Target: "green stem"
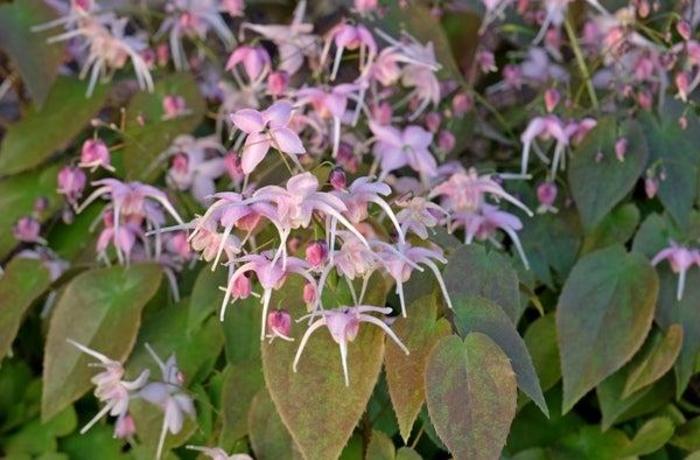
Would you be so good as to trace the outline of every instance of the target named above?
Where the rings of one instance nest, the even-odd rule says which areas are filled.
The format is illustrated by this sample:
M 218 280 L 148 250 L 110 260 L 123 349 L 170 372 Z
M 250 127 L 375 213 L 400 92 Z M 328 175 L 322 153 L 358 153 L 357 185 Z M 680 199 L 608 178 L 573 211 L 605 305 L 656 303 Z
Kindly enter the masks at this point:
M 568 18 L 564 23 L 566 31 L 568 37 L 578 65 L 579 69 L 583 75 L 593 108 L 597 111 L 599 108 L 599 103 L 592 81 L 590 73 L 587 66 L 574 31 Z

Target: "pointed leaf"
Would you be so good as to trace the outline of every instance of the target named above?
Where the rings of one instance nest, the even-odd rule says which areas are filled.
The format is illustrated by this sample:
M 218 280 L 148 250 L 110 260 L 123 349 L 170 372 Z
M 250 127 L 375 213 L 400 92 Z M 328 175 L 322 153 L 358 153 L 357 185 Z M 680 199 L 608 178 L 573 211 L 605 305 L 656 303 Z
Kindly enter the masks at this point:
M 141 264 L 128 267 L 117 266 L 90 270 L 74 278 L 65 289 L 55 308 L 49 325 L 44 360 L 42 407 L 42 419 L 49 419 L 81 396 L 91 387 L 90 379 L 96 371 L 87 365 L 95 359 L 86 355 L 65 340 L 69 338 L 98 351 L 115 360 L 123 361 L 129 354 L 135 342 L 140 323 L 142 308 L 157 291 L 161 278 L 161 269 L 158 265 Z
M 40 260 L 16 257 L 5 267 L 5 272 L 0 278 L 0 363 L 10 349 L 12 343 L 19 330 L 24 313 L 32 304 L 49 286 L 51 282 L 49 273 Z
M 48 22 L 56 18 L 56 13 L 49 5 L 40 0 L 26 0 L 0 5 L 0 46 L 10 57 L 21 76 L 37 107 L 42 106 L 57 75 L 64 56 L 64 44 L 46 44 L 48 38 L 58 33 L 56 29 L 38 32 L 31 31 L 31 27 Z
M 463 341 L 454 335 L 441 339 L 429 356 L 425 374 L 428 411 L 438 434 L 455 458 L 484 459 L 498 458 L 505 444 L 511 422 L 515 416 L 517 392 L 515 376 L 505 353 L 486 335 L 476 332 L 468 335 Z
M 478 332 L 486 335 L 497 344 L 510 360 L 519 387 L 527 396 L 531 398 L 544 413 L 548 416 L 548 410 L 532 360 L 525 344 L 512 323 L 501 308 L 496 304 L 484 298 L 472 296 L 452 297 L 454 312 L 454 323 L 461 336 L 465 337 L 473 332 Z
M 451 256 L 445 270 L 444 276 L 447 289 L 452 298 L 462 295 L 475 295 L 488 299 L 501 306 L 513 323 L 518 321 L 524 307 L 520 303 L 519 284 L 518 277 L 509 260 L 502 254 L 494 250 L 487 252 L 484 246 L 473 244 L 460 246 Z
M 206 265 L 201 268 L 193 286 L 189 304 L 189 309 L 188 330 L 196 330 L 204 320 L 213 314 L 218 314 L 221 305 L 223 293 L 218 287 L 225 286 L 227 281 L 227 274 L 226 270 L 220 270 L 212 271 L 210 266 Z
M 657 417 L 647 421 L 637 432 L 631 442 L 624 451 L 624 456 L 648 455 L 660 449 L 673 435 L 675 428 L 674 424 L 670 419 L 663 417 Z
M 554 313 L 549 313 L 531 323 L 524 335 L 523 339 L 527 347 L 540 381 L 542 391 L 546 391 L 553 387 L 561 378 L 560 358 L 556 334 L 556 321 Z
M 632 120 L 618 125 L 614 119 L 605 118 L 598 121 L 597 125 L 587 136 L 574 153 L 568 173 L 572 193 L 585 228 L 593 229 L 618 202 L 630 192 L 643 172 L 647 163 L 648 153 L 644 135 L 639 125 Z M 623 162 L 619 161 L 614 152 L 615 142 L 622 137 L 626 138 L 628 142 L 627 152 Z
M 585 394 L 605 378 L 624 365 L 642 345 L 651 325 L 658 291 L 658 277 L 646 258 L 636 253 L 627 253 L 622 246 L 615 245 L 584 256 L 578 261 L 565 284 L 557 308 L 557 331 L 561 360 L 564 392 L 563 411 L 567 412 Z
M 655 335 L 656 340 L 653 341 L 647 349 L 645 353 L 640 353 L 639 358 L 635 358 L 632 363 L 632 367 L 628 376 L 623 393 L 623 397 L 628 396 L 640 389 L 645 387 L 651 384 L 663 376 L 673 365 L 680 352 L 683 338 L 683 328 L 678 324 L 671 324 L 666 332 L 663 336 L 661 334 Z
M 385 356 L 385 372 L 392 403 L 399 425 L 401 436 L 407 442 L 416 419 L 425 400 L 425 391 L 423 378 L 426 360 L 428 355 L 437 341 L 451 332 L 451 325 L 444 319 L 437 320 L 437 304 L 434 296 L 426 296 L 410 304 L 408 311 L 412 312 L 405 318 L 399 318 L 393 325 L 393 329 L 410 351 L 410 355 L 406 355 L 397 345 L 392 342 L 388 343 Z
M 284 458 L 302 458 L 295 447 L 291 436 L 279 416 L 266 388 L 262 387 L 253 399 L 247 416 L 249 438 L 256 460 L 274 460 Z
M 100 85 L 90 99 L 85 97 L 86 84 L 76 79 L 65 77 L 59 77 L 53 86 L 41 110 L 32 108 L 16 123 L 9 127 L 0 147 L 0 176 L 14 174 L 38 166 L 58 150 L 64 149 L 89 123 L 103 105 L 109 92 L 109 86 Z
M 363 323 L 355 340 L 348 345 L 349 386 L 345 387 L 338 346 L 332 339 L 326 328 L 321 328 L 312 335 L 303 353 L 296 374 L 292 369 L 292 363 L 300 340 L 307 326 L 306 322 L 294 324 L 291 335 L 296 341 L 292 343 L 277 339 L 272 343 L 263 342 L 262 359 L 266 384 L 279 414 L 305 458 L 317 460 L 336 459 L 349 439 L 367 404 L 380 372 L 384 350 L 384 333 L 377 327 Z M 305 314 L 302 299 L 301 284 L 287 281 L 285 287 L 273 296 L 272 305 L 284 305 L 294 318 Z M 382 305 L 384 301 L 371 303 Z

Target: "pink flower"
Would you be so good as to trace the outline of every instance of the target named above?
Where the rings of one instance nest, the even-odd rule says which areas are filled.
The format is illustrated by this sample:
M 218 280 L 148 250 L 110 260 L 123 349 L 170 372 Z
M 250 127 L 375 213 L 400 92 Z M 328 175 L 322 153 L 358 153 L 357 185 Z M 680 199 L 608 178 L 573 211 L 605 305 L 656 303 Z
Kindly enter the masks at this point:
M 659 183 L 657 179 L 653 174 L 648 171 L 645 180 L 645 191 L 647 198 L 652 199 L 656 196 L 659 187 Z
M 307 152 L 297 134 L 288 127 L 292 114 L 292 105 L 285 101 L 278 101 L 263 112 L 252 109 L 246 109 L 238 110 L 230 116 L 235 126 L 247 135 L 246 141 L 242 154 L 242 168 L 245 174 L 250 174 L 264 158 L 271 146 L 289 156 L 298 165 L 297 155 Z
M 549 88 L 545 91 L 544 96 L 545 108 L 547 112 L 551 113 L 555 109 L 558 104 L 560 100 L 560 93 L 554 88 Z
M 311 267 L 316 268 L 323 264 L 326 260 L 328 256 L 328 247 L 327 243 L 323 240 L 317 240 L 308 245 L 305 251 L 306 259 L 307 262 Z
M 628 146 L 628 142 L 626 138 L 619 138 L 616 142 L 614 148 L 615 154 L 619 162 L 623 162 L 624 161 Z
M 245 174 L 243 171 L 241 163 L 241 157 L 237 153 L 233 151 L 224 156 L 224 166 L 228 175 L 232 182 L 238 184 L 244 180 Z
M 277 97 L 283 96 L 287 90 L 289 83 L 289 76 L 286 72 L 282 71 L 277 71 L 270 73 L 267 79 L 267 92 L 271 95 Z
M 194 198 L 202 204 L 206 204 L 211 196 L 215 193 L 215 180 L 225 173 L 225 160 L 215 153 L 225 153 L 224 147 L 214 138 L 210 136 L 197 139 L 189 135 L 181 135 L 176 137 L 171 146 L 164 152 L 166 156 L 170 155 L 172 159 L 171 167 L 168 171 L 166 179 L 170 185 L 182 191 L 190 189 Z
M 29 216 L 25 216 L 20 218 L 13 227 L 13 235 L 16 240 L 20 242 L 46 244 L 48 243 L 40 236 L 41 229 L 41 225 L 39 221 L 34 218 Z
M 115 229 L 114 220 L 114 214 L 112 210 L 106 210 L 103 214 L 103 221 L 104 227 L 98 237 L 96 244 L 96 251 L 99 259 L 109 262 L 106 252 L 110 244 L 113 243 L 119 259 L 129 264 L 131 254 L 137 239 L 143 236 L 140 226 L 132 222 L 128 222 Z
M 553 179 L 559 167 L 560 161 L 563 164 L 564 159 L 562 158 L 569 143 L 569 138 L 561 121 L 555 115 L 548 115 L 543 117 L 536 117 L 531 120 L 526 129 L 521 136 L 521 141 L 523 145 L 521 164 L 521 175 L 528 178 L 527 171 L 530 150 L 536 138 L 548 139 L 553 138 L 556 142 L 554 154 L 551 163 L 551 178 Z M 550 161 L 540 151 L 536 144 L 535 151 L 538 155 L 546 164 Z
M 474 104 L 470 95 L 464 92 L 460 92 L 455 95 L 452 100 L 452 108 L 453 112 L 456 117 L 460 118 L 470 110 Z
M 234 17 L 243 16 L 244 8 L 245 8 L 245 4 L 244 0 L 221 0 L 221 5 L 222 9 L 230 15 Z
M 392 330 L 381 320 L 369 314 L 374 312 L 384 314 L 391 313 L 391 308 L 383 308 L 363 305 L 353 307 L 343 307 L 333 310 L 324 310 L 320 312 L 321 318 L 311 324 L 302 338 L 293 363 L 293 369 L 296 373 L 301 355 L 311 335 L 321 327 L 326 326 L 333 340 L 339 345 L 346 386 L 349 386 L 349 377 L 347 357 L 348 343 L 354 341 L 359 331 L 360 323 L 364 322 L 378 326 L 408 355 L 409 351 Z
M 692 30 L 690 24 L 685 20 L 680 20 L 676 25 L 676 29 L 680 36 L 686 41 L 690 40 L 690 39 L 692 35 Z
M 115 437 L 126 431 L 129 422 L 128 407 L 130 399 L 135 396 L 131 393 L 142 388 L 146 383 L 150 374 L 147 369 L 143 371 L 136 380 L 130 381 L 123 380 L 125 371 L 121 363 L 110 359 L 104 355 L 70 339 L 66 341 L 83 352 L 97 359 L 99 362 L 90 365 L 105 369 L 91 378 L 91 382 L 96 386 L 94 394 L 104 406 L 93 419 L 88 422 L 81 430 L 81 435 L 86 432 L 104 416 L 108 414 L 119 419 L 115 428 Z
M 102 140 L 98 139 L 85 140 L 81 149 L 81 159 L 78 166 L 82 168 L 87 168 L 94 172 L 99 166 L 110 171 L 114 171 L 114 169 L 111 165 L 110 154 L 108 148 Z
M 374 11 L 378 8 L 378 0 L 354 0 L 354 9 L 361 15 L 365 15 Z
M 285 310 L 274 310 L 268 314 L 267 321 L 267 327 L 270 332 L 267 336 L 270 340 L 270 343 L 276 338 L 278 337 L 286 341 L 295 341 L 290 336 L 292 321 L 290 314 Z
M 397 204 L 402 208 L 396 215 L 398 221 L 404 234 L 406 234 L 410 231 L 417 235 L 420 239 L 428 239 L 428 229 L 437 226 L 441 218 L 449 215 L 449 213 L 437 204 L 433 203 L 422 197 L 415 197 L 404 201 L 397 201 Z
M 683 295 L 687 270 L 694 264 L 700 265 L 700 252 L 696 249 L 690 249 L 671 241 L 670 246 L 662 250 L 651 259 L 651 264 L 655 266 L 663 260 L 668 260 L 670 264 L 673 273 L 679 274 L 679 278 L 677 288 L 677 300 L 680 301 Z
M 127 414 L 118 418 L 115 424 L 114 437 L 122 439 L 128 438 L 134 435 L 136 431 L 135 423 L 132 416 L 127 413 Z
M 329 175 L 329 182 L 335 191 L 340 191 L 345 189 L 347 185 L 347 177 L 344 171 L 340 168 L 334 168 Z
M 213 460 L 254 460 L 249 455 L 245 454 L 234 454 L 229 457 L 224 450 L 220 448 L 212 448 L 189 445 L 185 447 L 188 449 L 201 452 L 208 457 Z
M 449 153 L 454 149 L 456 142 L 455 136 L 451 132 L 446 130 L 442 130 L 438 136 L 438 147 L 442 152 Z
M 261 81 L 269 71 L 271 66 L 271 60 L 269 55 L 263 47 L 259 46 L 253 46 L 243 45 L 236 48 L 229 58 L 225 68 L 230 71 L 234 72 L 237 65 L 242 63 L 249 81 L 254 82 Z
M 553 205 L 556 199 L 558 191 L 555 182 L 544 182 L 539 184 L 537 188 L 537 197 L 540 204 L 537 210 L 538 213 L 543 214 L 541 213 L 552 212 L 554 213 L 558 211 Z
M 190 113 L 186 105 L 186 101 L 183 97 L 176 95 L 166 95 L 163 99 L 162 105 L 164 113 L 163 118 L 165 120 L 173 119 Z
M 428 148 L 433 140 L 433 135 L 419 126 L 412 125 L 407 127 L 402 131 L 392 126 L 382 126 L 370 120 L 370 128 L 376 139 L 373 149 L 373 153 L 380 163 L 381 172 L 380 179 L 381 181 L 391 172 L 405 166 L 409 166 L 427 180 L 437 174 L 437 163 Z
M 65 166 L 59 171 L 57 179 L 58 187 L 57 192 L 62 195 L 64 195 L 66 199 L 71 205 L 75 205 L 77 201 L 81 196 L 86 184 L 86 175 L 81 169 L 68 166 Z
M 343 23 L 332 28 L 328 35 L 321 58 L 321 64 L 325 62 L 330 51 L 331 43 L 335 43 L 336 52 L 330 76 L 331 81 L 335 80 L 342 58 L 345 49 L 352 50 L 359 50 L 360 57 L 359 68 L 361 73 L 365 73 L 373 61 L 377 53 L 377 45 L 372 35 L 367 28 L 361 25 L 352 25 Z

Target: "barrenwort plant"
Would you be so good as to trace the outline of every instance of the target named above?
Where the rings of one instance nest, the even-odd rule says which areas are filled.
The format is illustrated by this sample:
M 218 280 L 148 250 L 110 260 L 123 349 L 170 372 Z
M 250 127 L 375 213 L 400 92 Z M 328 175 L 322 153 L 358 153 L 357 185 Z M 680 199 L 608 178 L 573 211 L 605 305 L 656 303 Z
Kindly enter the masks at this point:
M 697 117 L 700 79 L 700 3 L 690 0 L 299 0 L 13 0 L 0 3 L 0 457 L 11 459 L 423 459 L 699 459 L 700 455 L 700 125 Z

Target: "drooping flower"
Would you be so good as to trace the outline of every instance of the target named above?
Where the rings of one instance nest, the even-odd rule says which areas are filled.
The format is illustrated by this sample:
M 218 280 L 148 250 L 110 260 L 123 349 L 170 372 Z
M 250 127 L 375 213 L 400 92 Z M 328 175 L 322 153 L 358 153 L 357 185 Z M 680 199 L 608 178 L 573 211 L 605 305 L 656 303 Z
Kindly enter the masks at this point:
M 13 235 L 16 240 L 20 242 L 29 243 L 47 244 L 46 240 L 40 236 L 41 228 L 41 223 L 35 218 L 31 216 L 24 216 L 19 219 L 12 228 Z
M 331 81 L 335 80 L 343 56 L 344 50 L 359 50 L 359 69 L 361 73 L 365 73 L 373 61 L 377 53 L 377 45 L 372 35 L 367 28 L 361 25 L 353 25 L 345 23 L 341 23 L 332 28 L 327 36 L 326 41 L 321 57 L 321 64 L 325 63 L 331 47 L 331 43 L 335 43 L 336 52 L 330 76 Z
M 548 139 L 553 138 L 556 142 L 553 158 L 551 161 L 551 167 L 550 179 L 553 180 L 561 162 L 563 164 L 566 147 L 569 145 L 569 136 L 566 132 L 563 124 L 559 118 L 553 115 L 549 115 L 541 117 L 536 117 L 532 119 L 521 136 L 521 141 L 523 144 L 523 148 L 521 160 L 521 175 L 528 178 L 527 171 L 530 151 L 534 144 L 534 150 L 538 157 L 548 165 L 550 161 L 540 150 L 534 142 L 536 138 Z
M 391 308 L 382 308 L 374 306 L 361 305 L 352 307 L 342 307 L 332 310 L 324 310 L 320 312 L 321 318 L 312 323 L 308 328 L 301 340 L 293 364 L 293 369 L 296 373 L 301 355 L 311 335 L 319 328 L 326 326 L 332 338 L 339 346 L 346 387 L 350 385 L 348 366 L 348 344 L 354 341 L 358 334 L 361 322 L 369 323 L 379 327 L 408 355 L 409 351 L 387 324 L 380 319 L 369 314 L 373 313 L 388 314 L 392 312 Z
M 210 196 L 215 193 L 215 180 L 225 173 L 225 160 L 218 155 L 226 152 L 223 146 L 211 136 L 196 138 L 190 135 L 179 135 L 163 155 L 171 157 L 171 165 L 166 178 L 169 184 L 180 190 L 191 190 L 193 197 L 202 204 L 206 204 Z
M 286 341 L 295 341 L 290 335 L 292 324 L 292 319 L 289 313 L 285 310 L 275 310 L 269 313 L 267 317 L 267 328 L 271 332 L 265 336 L 270 339 L 270 343 L 276 338 L 280 338 Z
M 657 253 L 651 261 L 652 265 L 656 265 L 664 260 L 668 260 L 672 271 L 679 275 L 677 287 L 677 301 L 682 300 L 685 284 L 686 274 L 688 270 L 694 264 L 700 265 L 700 252 L 696 249 L 690 249 L 675 242 L 671 241 L 669 246 Z
M 188 449 L 201 452 L 208 457 L 213 460 L 254 460 L 249 455 L 245 454 L 234 454 L 230 456 L 221 448 L 213 448 L 197 446 L 189 445 L 185 447 Z
M 102 140 L 97 138 L 86 140 L 82 146 L 79 167 L 89 169 L 94 172 L 97 168 L 101 167 L 109 171 L 114 171 L 114 169 L 111 165 L 110 153 L 108 148 Z
M 62 195 L 64 195 L 68 203 L 73 206 L 77 205 L 77 201 L 81 196 L 86 184 L 86 175 L 81 169 L 68 166 L 64 166 L 59 172 L 57 178 L 58 187 L 57 192 Z

